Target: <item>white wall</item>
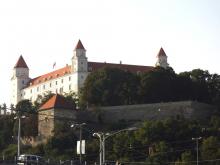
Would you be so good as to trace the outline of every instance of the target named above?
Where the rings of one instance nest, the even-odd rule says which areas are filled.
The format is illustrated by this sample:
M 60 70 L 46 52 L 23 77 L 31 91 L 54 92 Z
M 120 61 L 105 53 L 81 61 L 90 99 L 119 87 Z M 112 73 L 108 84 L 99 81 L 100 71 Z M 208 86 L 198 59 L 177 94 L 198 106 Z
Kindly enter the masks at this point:
M 77 92 L 76 91 L 76 83 L 75 74 L 66 74 L 66 75 L 44 82 L 40 83 L 36 85 L 30 86 L 29 87 L 22 90 L 22 99 L 28 99 L 32 101 L 32 102 L 36 100 L 38 96 L 38 95 L 42 95 L 47 92 L 50 91 L 53 93 L 57 93 L 61 94 L 68 93 L 71 91 Z

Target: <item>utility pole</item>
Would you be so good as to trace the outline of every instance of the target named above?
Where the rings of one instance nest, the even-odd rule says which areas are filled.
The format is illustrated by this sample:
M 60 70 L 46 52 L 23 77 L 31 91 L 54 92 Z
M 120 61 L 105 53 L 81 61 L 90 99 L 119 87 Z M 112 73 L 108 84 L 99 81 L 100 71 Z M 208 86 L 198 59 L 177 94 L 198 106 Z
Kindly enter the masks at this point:
M 86 125 L 86 123 L 82 123 L 80 124 L 72 124 L 71 127 L 79 127 L 80 131 L 79 140 L 80 138 L 80 165 L 82 164 L 82 129 L 83 125 Z
M 17 151 L 17 157 L 21 156 L 20 155 L 20 133 L 21 129 L 20 131 L 21 124 L 21 120 L 19 116 L 18 118 L 18 137 L 17 144 L 18 142 L 17 146 L 18 144 Z
M 25 116 L 20 116 L 20 114 L 19 114 L 15 117 L 14 118 L 14 119 L 18 119 L 18 133 L 17 146 L 17 157 L 21 156 L 20 155 L 20 145 L 21 131 L 21 118 L 25 118 Z
M 100 165 L 104 165 L 105 163 L 105 143 L 106 139 L 112 136 L 120 133 L 126 131 L 133 131 L 138 129 L 135 127 L 129 127 L 131 128 L 124 129 L 111 133 L 105 133 L 101 132 L 93 133 L 94 138 L 95 136 L 99 138 L 100 142 L 100 152 L 99 150 L 100 154 L 99 152 L 100 158 Z
M 199 140 L 203 138 L 201 137 L 196 137 L 198 138 L 193 138 L 191 139 L 196 141 L 196 145 L 197 157 L 197 165 L 199 165 Z
M 79 125 L 80 129 L 80 165 L 82 164 L 82 124 Z

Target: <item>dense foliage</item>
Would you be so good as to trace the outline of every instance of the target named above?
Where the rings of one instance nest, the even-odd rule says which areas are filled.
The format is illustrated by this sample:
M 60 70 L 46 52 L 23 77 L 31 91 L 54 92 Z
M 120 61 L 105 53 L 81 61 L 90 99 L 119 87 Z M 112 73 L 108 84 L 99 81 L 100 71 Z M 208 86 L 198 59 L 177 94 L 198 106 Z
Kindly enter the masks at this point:
M 129 72 L 114 68 L 106 68 L 100 70 L 96 72 L 92 72 L 87 78 L 84 84 L 81 101 L 86 103 L 87 101 L 89 104 L 98 105 L 102 105 L 106 106 L 111 105 L 132 104 L 135 104 L 137 99 L 136 100 L 139 85 L 137 85 L 139 82 L 138 77 Z
M 220 117 L 214 116 L 210 122 L 201 124 L 199 121 L 189 121 L 181 117 L 168 119 L 161 121 L 145 121 L 140 125 L 138 130 L 130 132 L 122 132 L 106 140 L 106 160 L 111 161 L 117 160 L 124 163 L 135 162 L 158 164 L 164 165 L 173 164 L 179 165 L 184 163 L 193 165 L 196 164 L 196 141 L 191 139 L 194 137 L 203 137 L 198 141 L 199 147 L 199 159 L 202 164 L 211 164 L 215 165 L 219 163 L 220 153 L 220 138 L 219 140 L 220 134 L 219 129 Z M 56 160 L 61 160 L 78 159 L 79 157 L 76 153 L 76 142 L 79 138 L 79 133 L 77 128 L 70 130 L 69 123 L 65 123 L 56 127 L 55 136 L 50 139 L 47 144 L 42 145 L 32 148 L 26 148 L 22 147 L 22 152 L 34 154 L 42 155 L 46 158 L 50 158 L 51 161 Z M 99 139 L 93 137 L 91 132 L 87 133 L 90 129 L 89 126 L 85 126 L 83 130 L 83 139 L 86 139 L 86 155 L 83 155 L 83 160 L 85 160 L 89 163 L 99 161 Z M 7 138 L 1 132 L 1 148 L 7 148 L 2 150 L 6 157 L 16 153 L 16 149 L 15 145 L 7 145 L 13 142 Z M 13 133 L 8 130 L 8 137 Z M 0 129 L 6 131 L 5 129 Z
M 13 138 L 13 130 L 12 132 L 14 124 L 13 116 L 0 116 L 0 150 L 4 149 L 7 146 L 11 143 L 12 143 L 14 139 Z
M 147 103 L 164 102 L 172 101 L 193 100 L 218 105 L 220 104 L 220 76 L 216 74 L 211 74 L 207 71 L 205 71 L 198 69 L 193 70 L 190 72 L 185 72 L 177 74 L 170 68 L 165 69 L 160 67 L 156 67 L 152 71 L 140 74 L 134 74 L 127 71 L 122 70 L 115 68 L 105 68 L 95 71 L 88 75 L 81 93 L 81 103 L 91 106 L 91 105 L 102 106 L 122 105 L 135 104 Z

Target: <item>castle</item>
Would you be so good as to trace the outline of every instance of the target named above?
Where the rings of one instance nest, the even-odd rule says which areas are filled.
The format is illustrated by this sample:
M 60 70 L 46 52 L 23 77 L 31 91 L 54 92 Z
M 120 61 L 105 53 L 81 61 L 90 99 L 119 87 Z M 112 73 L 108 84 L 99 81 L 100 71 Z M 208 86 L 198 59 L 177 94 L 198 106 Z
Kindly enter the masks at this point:
M 118 63 L 120 64 L 109 63 L 91 62 L 87 61 L 86 50 L 80 40 L 79 40 L 73 52 L 73 56 L 71 60 L 71 65 L 67 65 L 62 68 L 45 74 L 34 78 L 30 78 L 29 74 L 29 70 L 28 66 L 22 56 L 20 56 L 16 64 L 13 69 L 13 74 L 11 80 L 12 86 L 12 90 L 11 103 L 15 105 L 20 101 L 24 99 L 28 99 L 33 102 L 37 99 L 38 96 L 50 91 L 50 92 L 59 94 L 68 93 L 71 91 L 78 93 L 84 82 L 88 74 L 101 68 L 106 67 L 112 67 L 130 71 L 137 74 L 142 72 L 146 72 L 151 70 L 155 67 L 151 66 L 130 65 Z M 167 62 L 167 56 L 162 48 L 161 48 L 158 53 L 156 57 L 156 62 L 155 66 L 160 66 L 165 68 L 169 66 Z

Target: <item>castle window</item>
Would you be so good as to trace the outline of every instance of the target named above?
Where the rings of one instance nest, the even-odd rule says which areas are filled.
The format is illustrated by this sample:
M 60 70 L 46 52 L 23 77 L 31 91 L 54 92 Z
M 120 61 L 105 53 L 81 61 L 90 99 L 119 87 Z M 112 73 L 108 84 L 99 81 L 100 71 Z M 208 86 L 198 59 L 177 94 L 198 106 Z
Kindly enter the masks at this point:
M 50 83 L 50 87 L 52 87 L 52 83 Z
M 61 83 L 63 83 L 63 79 L 61 79 Z
M 60 94 L 64 93 L 63 92 L 63 87 L 61 87 L 59 91 Z
M 81 65 L 83 65 L 83 62 L 81 62 Z
M 71 81 L 71 77 L 69 77 L 69 81 Z
M 39 91 L 39 87 L 37 87 L 37 93 Z
M 82 79 L 85 77 L 81 76 L 81 80 Z
M 43 85 L 43 89 L 45 89 L 45 85 Z
M 57 95 L 58 91 L 56 88 L 56 93 Z
M 31 88 L 30 93 L 32 93 L 32 89 Z
M 56 85 L 58 85 L 58 82 L 56 80 Z
M 22 82 L 23 86 L 25 82 L 24 81 L 23 79 Z
M 69 86 L 69 90 L 71 90 L 71 83 Z

